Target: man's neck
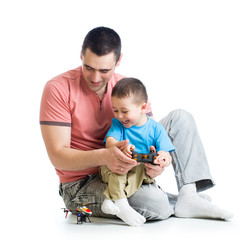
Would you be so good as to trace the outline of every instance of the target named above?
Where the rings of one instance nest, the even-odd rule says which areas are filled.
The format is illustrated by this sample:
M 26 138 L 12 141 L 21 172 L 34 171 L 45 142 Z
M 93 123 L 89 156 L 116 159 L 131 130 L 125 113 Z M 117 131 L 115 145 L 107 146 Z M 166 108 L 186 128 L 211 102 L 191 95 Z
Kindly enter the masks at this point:
M 95 92 L 99 97 L 101 101 L 102 97 L 103 98 L 107 91 L 107 88 L 108 84 L 106 84 L 106 86 Z

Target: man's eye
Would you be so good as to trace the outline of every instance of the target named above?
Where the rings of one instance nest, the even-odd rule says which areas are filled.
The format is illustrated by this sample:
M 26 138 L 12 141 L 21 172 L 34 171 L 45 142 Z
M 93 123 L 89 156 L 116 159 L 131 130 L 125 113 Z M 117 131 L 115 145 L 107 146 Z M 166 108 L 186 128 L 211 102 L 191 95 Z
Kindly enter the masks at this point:
M 110 71 L 108 70 L 100 70 L 101 73 L 108 73 Z
M 92 71 L 93 69 L 91 67 L 85 66 L 85 67 L 88 71 Z

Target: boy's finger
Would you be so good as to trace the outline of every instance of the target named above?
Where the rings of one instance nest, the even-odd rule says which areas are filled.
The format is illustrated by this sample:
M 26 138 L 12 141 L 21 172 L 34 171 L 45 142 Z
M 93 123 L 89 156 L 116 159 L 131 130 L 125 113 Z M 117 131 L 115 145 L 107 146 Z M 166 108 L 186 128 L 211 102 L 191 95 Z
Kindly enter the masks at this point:
M 150 146 L 150 152 L 156 152 L 156 150 L 154 146 Z

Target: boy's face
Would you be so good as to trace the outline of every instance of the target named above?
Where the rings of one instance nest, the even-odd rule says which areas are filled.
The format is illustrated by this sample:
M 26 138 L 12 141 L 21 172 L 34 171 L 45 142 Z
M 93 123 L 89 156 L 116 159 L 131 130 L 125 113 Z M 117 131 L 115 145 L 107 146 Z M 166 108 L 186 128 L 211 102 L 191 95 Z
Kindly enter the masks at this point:
M 144 124 L 146 119 L 144 117 L 147 104 L 143 103 L 139 105 L 135 103 L 134 104 L 133 98 L 132 96 L 127 98 L 122 98 L 112 97 L 112 106 L 115 118 L 116 118 L 125 126 L 123 127 L 129 128 L 132 126 L 137 125 L 135 126 L 140 126 Z

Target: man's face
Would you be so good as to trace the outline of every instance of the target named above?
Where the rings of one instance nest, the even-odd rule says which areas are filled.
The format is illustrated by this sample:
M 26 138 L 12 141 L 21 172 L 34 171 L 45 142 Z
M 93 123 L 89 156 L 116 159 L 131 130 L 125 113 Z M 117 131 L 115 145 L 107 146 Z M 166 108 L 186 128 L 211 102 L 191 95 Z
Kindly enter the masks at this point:
M 98 56 L 91 51 L 92 50 L 87 49 L 84 55 L 80 55 L 83 63 L 82 70 L 83 76 L 87 83 L 89 88 L 93 91 L 100 95 L 105 93 L 107 83 L 112 77 L 114 73 L 116 67 L 120 64 L 120 59 L 116 64 L 116 58 L 114 52 L 112 52 L 106 55 L 102 56 Z

